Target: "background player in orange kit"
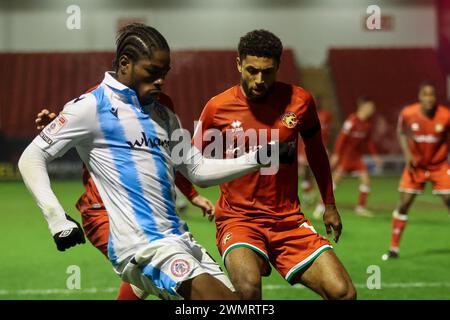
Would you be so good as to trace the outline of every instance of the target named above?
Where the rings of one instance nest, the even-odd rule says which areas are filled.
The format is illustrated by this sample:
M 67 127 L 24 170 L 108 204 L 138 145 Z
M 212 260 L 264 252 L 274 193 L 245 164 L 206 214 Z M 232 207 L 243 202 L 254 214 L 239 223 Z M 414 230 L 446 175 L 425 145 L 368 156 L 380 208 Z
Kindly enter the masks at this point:
M 381 161 L 377 154 L 376 148 L 371 138 L 371 131 L 372 127 L 371 118 L 375 111 L 375 103 L 371 98 L 365 97 L 360 97 L 357 102 L 357 109 L 356 113 L 350 114 L 344 123 L 342 128 L 336 140 L 334 151 L 330 158 L 330 161 L 333 172 L 333 180 L 336 187 L 345 174 L 353 173 L 358 175 L 360 180 L 358 203 L 355 209 L 356 213 L 362 216 L 371 217 L 374 215 L 366 209 L 366 203 L 370 190 L 370 179 L 367 167 L 364 163 L 362 157 L 366 150 L 366 147 L 371 154 L 377 167 L 381 167 Z M 314 216 L 320 215 L 323 209 L 318 207 L 314 212 Z
M 397 129 L 398 137 L 405 159 L 405 167 L 399 184 L 400 201 L 397 207 L 393 212 L 391 244 L 390 250 L 382 256 L 383 261 L 398 257 L 400 240 L 408 219 L 408 211 L 417 194 L 421 194 L 427 181 L 432 183 L 432 193 L 441 195 L 446 206 L 450 211 L 450 166 L 447 159 L 449 150 L 450 112 L 448 107 L 437 103 L 435 86 L 429 82 L 425 82 L 420 86 L 418 96 L 419 102 L 406 107 L 400 112 Z
M 301 180 L 300 187 L 301 185 L 301 193 L 302 199 L 304 204 L 309 205 L 313 203 L 315 197 L 313 175 L 309 167 L 306 157 L 303 140 L 299 138 L 298 149 L 298 153 L 299 177 Z M 333 116 L 331 112 L 327 109 L 323 107 L 320 96 L 314 96 L 315 103 L 317 108 L 317 112 L 321 127 L 322 140 L 325 147 L 327 148 L 329 141 L 330 133 L 332 126 Z
M 291 284 L 302 283 L 326 299 L 355 299 L 356 292 L 349 275 L 333 251 L 330 242 L 316 232 L 301 210 L 298 195 L 297 161 L 290 164 L 280 164 L 278 173 L 264 176 L 260 172 L 252 173 L 220 186 L 221 194 L 216 206 L 217 245 L 234 286 L 243 299 L 261 299 L 261 277 L 271 274 L 271 265 Z M 335 206 L 330 169 L 327 154 L 322 142 L 320 125 L 312 95 L 298 86 L 275 81 L 282 51 L 281 41 L 273 34 L 264 30 L 256 30 L 248 33 L 239 40 L 237 66 L 241 76 L 240 83 L 212 98 L 206 105 L 200 117 L 200 124 L 195 133 L 194 143 L 206 150 L 210 129 L 219 130 L 224 137 L 229 133 L 233 137 L 225 147 L 225 155 L 233 154 L 234 150 L 243 151 L 246 147 L 245 143 L 235 145 L 235 139 L 253 130 L 267 132 L 269 137 L 271 129 L 278 129 L 280 142 L 296 144 L 300 132 L 305 142 L 305 151 L 326 206 L 323 219 L 328 234 L 334 230 L 336 243 L 340 237 L 342 225 L 339 214 Z
M 91 243 L 108 258 L 109 221 L 106 209 L 95 185 L 87 169 L 83 163 L 82 170 L 82 178 L 85 191 L 80 197 L 76 204 L 77 208 L 81 214 L 83 230 Z M 211 222 L 214 217 L 214 206 L 208 199 L 200 195 L 190 181 L 186 179 L 183 175 L 178 172 L 176 174 L 175 184 L 193 205 L 202 209 L 204 217 L 206 214 Z M 132 300 L 143 299 L 148 295 L 140 289 L 125 282 L 122 282 L 118 295 L 118 300 Z M 42 111 L 38 113 L 35 122 L 39 130 L 43 129 L 52 119 L 56 117 L 56 114 L 44 108 Z M 173 104 L 171 100 L 167 95 L 160 93 L 158 98 L 161 103 L 173 111 Z

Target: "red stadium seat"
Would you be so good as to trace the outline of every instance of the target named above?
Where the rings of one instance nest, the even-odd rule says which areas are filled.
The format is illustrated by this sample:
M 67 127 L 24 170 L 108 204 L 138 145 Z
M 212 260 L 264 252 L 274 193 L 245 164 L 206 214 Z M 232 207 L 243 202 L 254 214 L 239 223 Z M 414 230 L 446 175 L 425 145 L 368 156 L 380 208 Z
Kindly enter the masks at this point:
M 111 70 L 114 52 L 71 52 L 69 53 L 0 53 L 0 68 L 3 78 L 8 80 L 4 84 L 0 92 L 0 128 L 8 138 L 30 139 L 36 135 L 34 124 L 35 114 L 44 107 L 50 107 L 54 110 L 59 111 L 65 102 L 76 97 L 102 80 L 104 71 Z M 224 50 L 222 51 L 184 51 L 172 52 L 172 68 L 167 78 L 165 90 L 174 100 L 176 110 L 186 128 L 192 131 L 193 127 L 193 121 L 198 118 L 203 107 L 207 100 L 229 87 L 239 82 L 239 77 L 236 67 L 236 50 Z M 279 79 L 287 82 L 298 83 L 298 75 L 292 50 L 286 50 L 283 54 L 279 75 Z

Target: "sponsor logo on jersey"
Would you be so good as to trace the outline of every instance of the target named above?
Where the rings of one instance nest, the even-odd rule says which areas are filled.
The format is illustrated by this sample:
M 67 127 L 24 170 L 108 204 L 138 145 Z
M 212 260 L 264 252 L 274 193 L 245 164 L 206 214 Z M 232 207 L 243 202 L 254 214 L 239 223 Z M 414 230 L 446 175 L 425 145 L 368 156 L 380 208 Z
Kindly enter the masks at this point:
M 50 145 L 53 143 L 53 140 L 46 135 L 45 134 L 42 130 L 39 135 L 44 141 Z
M 293 112 L 286 112 L 286 113 L 282 115 L 281 120 L 283 124 L 284 125 L 288 128 L 292 129 L 296 127 L 298 123 L 298 119 L 296 114 Z
M 442 124 L 436 124 L 435 127 L 435 131 L 439 133 L 444 131 L 444 125 Z
M 232 232 L 229 232 L 225 234 L 222 241 L 222 245 L 226 245 L 226 243 L 230 240 L 232 236 Z
M 58 115 L 44 130 L 46 134 L 53 135 L 59 132 L 63 126 L 67 123 L 67 119 L 62 115 Z
M 117 119 L 118 117 L 118 108 L 116 107 L 111 107 L 110 111 L 112 115 L 113 114 Z
M 439 137 L 437 137 L 433 135 L 414 135 L 413 137 L 414 141 L 418 142 L 419 143 L 435 143 L 439 141 Z
M 188 261 L 184 259 L 177 259 L 173 261 L 170 267 L 171 272 L 174 276 L 179 277 L 181 277 L 187 274 L 191 269 L 190 265 Z
M 163 140 L 157 137 L 153 137 L 148 138 L 145 133 L 146 132 L 141 132 L 141 138 L 134 141 L 135 142 L 127 141 L 127 143 L 131 149 L 135 149 L 135 148 L 144 146 L 153 148 L 160 147 L 168 148 L 169 146 L 169 140 Z

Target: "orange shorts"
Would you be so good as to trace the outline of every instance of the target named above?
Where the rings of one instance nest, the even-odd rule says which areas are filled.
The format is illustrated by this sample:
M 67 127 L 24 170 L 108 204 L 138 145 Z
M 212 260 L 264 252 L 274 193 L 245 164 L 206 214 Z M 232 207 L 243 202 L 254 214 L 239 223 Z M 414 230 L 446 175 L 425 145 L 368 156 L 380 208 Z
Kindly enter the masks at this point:
M 85 234 L 89 241 L 108 258 L 108 251 L 109 229 L 109 220 L 107 212 L 103 206 L 99 208 L 85 208 L 82 210 L 80 210 L 82 219 L 82 223 Z
M 226 256 L 232 249 L 240 247 L 246 247 L 251 249 L 258 253 L 266 260 L 290 283 L 296 273 L 308 265 L 324 251 L 332 248 L 330 242 L 316 232 L 308 220 L 306 219 L 299 221 L 291 221 L 287 223 L 277 222 L 261 222 L 256 220 L 248 221 L 236 221 L 236 220 L 218 223 L 216 239 L 216 243 L 224 262 Z M 264 276 L 270 275 L 270 271 Z
M 336 169 L 344 172 L 345 173 L 363 172 L 367 172 L 368 171 L 367 167 L 364 162 L 361 158 L 357 159 L 341 159 L 338 163 L 336 167 Z
M 400 181 L 399 190 L 401 192 L 419 194 L 423 192 L 426 182 L 429 181 L 432 183 L 432 194 L 450 194 L 450 167 L 449 163 L 445 163 L 432 170 L 428 170 L 420 168 L 416 168 L 410 171 L 405 168 Z

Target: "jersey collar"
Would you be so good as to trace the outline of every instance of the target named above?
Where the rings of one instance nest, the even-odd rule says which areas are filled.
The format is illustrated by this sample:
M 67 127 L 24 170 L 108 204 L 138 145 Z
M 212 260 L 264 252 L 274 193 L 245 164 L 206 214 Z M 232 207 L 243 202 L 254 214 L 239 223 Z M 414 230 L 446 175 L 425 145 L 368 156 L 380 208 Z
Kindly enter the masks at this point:
M 115 78 L 116 72 L 110 71 L 106 72 L 105 71 L 105 76 L 103 82 L 103 83 L 109 87 L 114 91 L 117 93 L 122 94 L 128 96 L 136 96 L 136 95 L 135 91 L 126 86 L 120 82 Z

